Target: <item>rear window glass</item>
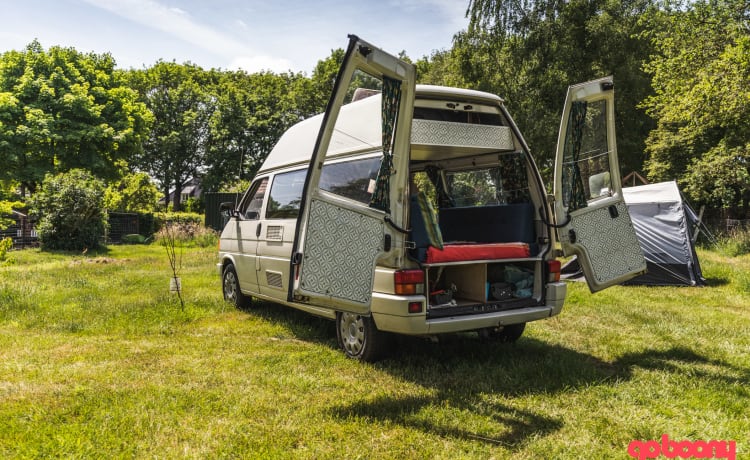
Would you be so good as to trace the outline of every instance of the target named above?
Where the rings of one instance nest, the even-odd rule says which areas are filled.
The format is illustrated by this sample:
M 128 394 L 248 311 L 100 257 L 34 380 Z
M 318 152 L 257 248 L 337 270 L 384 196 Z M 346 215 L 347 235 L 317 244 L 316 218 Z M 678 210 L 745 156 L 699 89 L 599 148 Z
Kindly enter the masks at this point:
M 375 182 L 382 158 L 368 158 L 351 161 L 324 165 L 321 172 L 320 187 L 322 189 L 366 204 L 369 203 L 375 186 Z
M 276 175 L 273 180 L 267 205 L 266 216 L 267 219 L 282 219 L 297 218 L 299 213 L 301 198 L 303 193 L 306 170 L 300 170 Z
M 431 107 L 414 107 L 413 119 L 421 119 L 435 121 L 440 121 L 456 123 L 462 123 L 486 125 L 497 126 L 503 126 L 503 122 L 499 113 L 486 113 L 457 110 L 440 109 Z
M 501 166 L 497 167 L 463 171 L 447 172 L 445 176 L 449 195 L 454 206 L 459 207 L 485 206 L 531 202 L 524 158 L 520 155 L 501 155 Z

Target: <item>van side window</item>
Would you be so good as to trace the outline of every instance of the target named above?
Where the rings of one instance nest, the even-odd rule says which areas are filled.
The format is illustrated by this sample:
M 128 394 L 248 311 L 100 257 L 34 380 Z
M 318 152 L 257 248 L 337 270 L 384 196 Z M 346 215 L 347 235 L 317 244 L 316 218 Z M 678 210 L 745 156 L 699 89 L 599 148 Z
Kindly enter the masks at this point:
M 320 187 L 322 189 L 365 204 L 369 203 L 374 189 L 375 180 L 380 167 L 381 157 L 376 158 L 369 158 L 324 165 L 321 172 Z
M 303 191 L 306 174 L 307 170 L 299 170 L 285 173 L 278 174 L 274 177 L 270 192 L 266 213 L 266 219 L 290 219 L 297 218 L 300 208 L 300 204 Z
M 248 193 L 250 195 L 242 202 L 246 205 L 240 211 L 244 219 L 254 220 L 260 218 L 260 214 L 267 186 L 268 178 L 264 178 L 252 185 Z

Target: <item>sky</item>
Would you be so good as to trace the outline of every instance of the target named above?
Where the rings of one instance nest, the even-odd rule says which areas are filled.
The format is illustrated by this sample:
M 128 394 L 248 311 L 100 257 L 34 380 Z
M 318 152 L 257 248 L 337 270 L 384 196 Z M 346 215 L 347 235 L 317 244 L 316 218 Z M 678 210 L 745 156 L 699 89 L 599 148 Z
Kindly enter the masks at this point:
M 52 46 L 72 47 L 81 52 L 110 53 L 115 59 L 119 68 L 141 68 L 150 66 L 159 60 L 194 63 L 204 68 L 240 69 L 248 71 L 303 72 L 310 75 L 318 60 L 328 57 L 333 49 L 346 47 L 348 34 L 354 34 L 392 54 L 403 51 L 414 60 L 430 55 L 434 50 L 450 49 L 454 34 L 466 28 L 469 20 L 464 16 L 469 0 L 205 0 L 0 0 L 0 51 L 21 50 L 36 38 L 46 50 Z

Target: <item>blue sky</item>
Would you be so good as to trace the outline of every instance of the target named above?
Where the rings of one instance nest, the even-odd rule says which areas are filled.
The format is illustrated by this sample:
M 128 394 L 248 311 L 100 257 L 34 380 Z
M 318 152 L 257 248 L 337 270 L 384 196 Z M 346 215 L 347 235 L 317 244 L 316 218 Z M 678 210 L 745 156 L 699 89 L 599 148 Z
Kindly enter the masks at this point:
M 468 0 L 222 0 L 0 0 L 0 52 L 23 48 L 36 37 L 46 49 L 52 45 L 71 46 L 82 52 L 111 53 L 121 68 L 140 68 L 151 65 L 159 59 L 181 62 L 189 61 L 206 68 L 243 69 L 252 72 L 262 70 L 311 72 L 317 61 L 330 55 L 332 49 L 345 47 L 348 33 L 354 33 L 389 52 L 397 53 L 404 49 L 413 60 L 429 54 L 434 50 L 450 48 L 453 35 L 468 26 L 465 16 Z

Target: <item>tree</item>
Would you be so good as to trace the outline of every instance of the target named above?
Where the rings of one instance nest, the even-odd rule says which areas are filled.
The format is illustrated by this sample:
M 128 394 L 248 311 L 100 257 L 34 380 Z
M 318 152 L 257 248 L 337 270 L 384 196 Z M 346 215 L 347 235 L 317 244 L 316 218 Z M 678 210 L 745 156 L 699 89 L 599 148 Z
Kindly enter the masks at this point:
M 310 105 L 309 80 L 300 74 L 263 72 L 249 75 L 243 72 L 228 72 L 217 77 L 218 82 L 211 90 L 216 102 L 215 109 L 209 121 L 209 133 L 207 145 L 206 167 L 202 177 L 204 190 L 217 191 L 224 186 L 239 180 L 251 178 L 284 132 L 292 125 L 309 116 L 310 112 L 305 107 Z
M 622 168 L 626 170 L 639 169 L 643 160 L 644 141 L 650 128 L 650 121 L 638 104 L 650 92 L 647 75 L 639 67 L 650 51 L 649 42 L 638 35 L 641 29 L 640 16 L 649 8 L 650 0 L 577 0 L 572 1 L 546 0 L 519 2 L 511 0 L 472 0 L 469 6 L 470 29 L 455 35 L 453 48 L 447 53 L 434 53 L 430 64 L 418 62 L 422 82 L 463 86 L 499 94 L 504 98 L 544 174 L 550 176 L 565 92 L 568 85 L 612 74 L 616 80 L 617 139 Z
M 107 224 L 107 218 L 103 203 L 104 188 L 103 183 L 89 172 L 81 169 L 74 169 L 64 173 L 60 173 L 56 175 L 48 174 L 43 181 L 40 188 L 30 200 L 32 213 L 40 219 L 37 228 L 42 247 L 46 249 L 80 250 L 97 248 L 104 236 Z
M 47 173 L 55 173 L 82 167 L 103 178 L 113 178 L 118 170 L 113 165 L 139 151 L 146 132 L 149 116 L 145 106 L 137 101 L 137 93 L 125 86 L 119 73 L 115 71 L 115 60 L 108 54 L 81 53 L 72 48 L 52 47 L 46 52 L 38 42 L 34 41 L 23 51 L 9 51 L 0 55 L 0 144 L 1 158 L 0 179 L 13 179 L 20 182 L 23 195 L 27 191 L 32 193 Z
M 107 209 L 111 211 L 132 212 L 152 212 L 156 207 L 159 196 L 159 191 L 147 173 L 140 172 L 128 173 L 119 180 L 109 184 L 104 193 L 104 204 Z
M 644 106 L 658 124 L 648 137 L 647 151 L 650 156 L 647 163 L 648 178 L 655 180 L 677 180 L 695 203 L 723 209 L 739 217 L 746 217 L 750 211 L 750 126 L 747 121 L 750 117 L 750 36 L 748 29 L 750 10 L 747 0 L 704 0 L 661 12 L 652 18 L 648 35 L 654 43 L 657 51 L 645 67 L 651 75 L 655 94 L 644 101 Z
M 132 159 L 133 166 L 148 172 L 159 181 L 166 201 L 169 199 L 170 189 L 174 191 L 173 200 L 173 210 L 179 211 L 182 186 L 189 178 L 197 176 L 204 163 L 209 129 L 209 120 L 215 108 L 215 101 L 206 89 L 210 81 L 210 75 L 199 67 L 191 64 L 180 64 L 160 61 L 150 68 L 142 71 L 130 72 L 129 78 L 132 85 L 139 90 L 142 99 L 153 115 L 153 120 L 149 134 L 144 143 L 143 150 Z

